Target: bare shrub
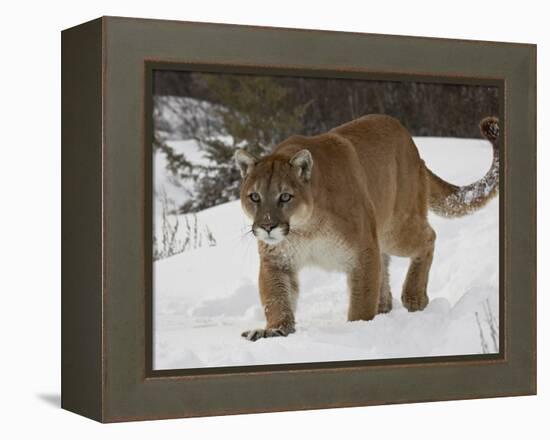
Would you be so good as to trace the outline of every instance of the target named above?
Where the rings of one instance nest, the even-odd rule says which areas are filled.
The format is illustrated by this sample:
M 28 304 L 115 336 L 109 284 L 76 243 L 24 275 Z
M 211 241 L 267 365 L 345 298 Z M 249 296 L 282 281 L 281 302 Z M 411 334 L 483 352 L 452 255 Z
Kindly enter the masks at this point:
M 161 224 L 160 233 L 160 237 L 156 236 L 156 227 L 153 239 L 153 258 L 155 261 L 173 256 L 189 250 L 196 249 L 206 246 L 214 246 L 218 243 L 208 225 L 201 227 L 196 214 L 191 214 L 183 216 L 183 223 L 181 223 L 175 206 L 173 202 L 167 195 L 163 186 L 159 193 L 158 198 L 161 204 L 161 214 L 160 218 Z
M 492 312 L 488 299 L 486 299 L 484 303 L 484 310 L 486 322 L 489 327 L 491 339 L 493 346 L 495 352 L 498 352 L 499 348 L 498 333 L 499 335 L 498 323 Z
M 489 344 L 481 323 L 478 312 L 475 312 L 476 321 L 479 331 L 480 342 L 483 354 L 491 352 L 499 352 L 498 331 L 498 325 L 497 321 L 494 316 L 487 298 L 483 304 L 483 308 L 485 323 L 489 330 L 489 334 L 490 340 L 492 344 L 492 351 L 489 350 Z
M 171 199 L 168 198 L 164 187 L 162 187 L 160 191 L 159 198 L 161 205 L 161 232 L 160 243 L 156 236 L 156 229 L 154 233 L 153 244 L 153 259 L 158 260 L 178 254 L 185 250 L 185 243 L 178 239 L 179 219 L 177 215 L 172 215 L 175 207 Z
M 483 354 L 489 353 L 489 349 L 488 346 L 483 330 L 479 317 L 478 312 L 475 312 L 476 321 L 478 326 L 480 339 Z

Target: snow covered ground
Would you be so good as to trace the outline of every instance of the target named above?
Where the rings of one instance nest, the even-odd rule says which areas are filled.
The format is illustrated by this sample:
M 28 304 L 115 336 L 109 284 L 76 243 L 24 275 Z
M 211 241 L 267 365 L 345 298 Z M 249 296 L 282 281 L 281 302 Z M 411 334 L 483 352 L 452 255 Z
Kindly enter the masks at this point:
M 250 225 L 242 214 L 239 202 L 231 202 L 197 213 L 198 228 L 208 227 L 217 242 L 215 246 L 204 245 L 154 263 L 154 369 L 171 369 L 373 359 L 472 354 L 498 351 L 498 273 L 498 203 L 498 197 L 480 211 L 470 216 L 458 219 L 444 219 L 430 214 L 430 221 L 437 234 L 436 249 L 429 282 L 430 305 L 423 312 L 409 313 L 402 306 L 399 298 L 408 263 L 406 259 L 393 257 L 390 268 L 391 287 L 394 298 L 394 308 L 391 313 L 378 316 L 370 322 L 346 322 L 347 302 L 345 275 L 313 269 L 304 270 L 300 276 L 301 293 L 296 316 L 297 331 L 288 337 L 263 339 L 253 343 L 241 338 L 241 331 L 264 326 L 264 319 L 257 292 L 258 260 L 255 238 L 246 232 Z M 468 184 L 483 176 L 491 162 L 491 148 L 488 142 L 480 140 L 429 138 L 415 138 L 422 157 L 435 173 L 456 184 Z M 155 185 L 164 185 L 166 180 L 161 162 L 156 164 Z M 178 185 L 167 188 L 168 197 L 181 201 Z M 197 155 L 194 145 L 186 145 L 192 152 Z M 491 334 L 491 315 L 496 333 Z M 186 234 L 183 228 L 177 233 Z

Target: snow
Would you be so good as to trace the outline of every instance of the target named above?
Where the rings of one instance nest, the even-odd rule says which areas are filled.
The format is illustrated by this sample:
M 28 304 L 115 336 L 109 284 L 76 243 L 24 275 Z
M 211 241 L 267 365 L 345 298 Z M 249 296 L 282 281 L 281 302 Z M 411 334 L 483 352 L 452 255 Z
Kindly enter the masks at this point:
M 190 139 L 188 125 L 193 124 L 203 137 L 207 137 L 210 124 L 216 124 L 220 122 L 212 111 L 214 105 L 208 102 L 187 97 L 169 96 L 154 96 L 154 126 L 157 137 L 173 150 L 175 154 L 184 154 L 185 158 L 193 164 L 206 166 L 211 164 L 195 139 Z M 180 206 L 192 196 L 194 184 L 193 179 L 177 179 L 170 173 L 166 172 L 167 161 L 165 155 L 159 151 L 154 152 L 154 193 L 158 196 L 163 190 L 172 201 L 175 207 Z M 159 197 L 155 197 L 154 215 L 155 221 L 162 210 Z M 231 144 L 233 140 L 229 135 L 221 136 L 216 132 L 217 138 Z
M 166 140 L 179 140 L 187 136 L 189 129 L 188 125 L 192 124 L 204 134 L 208 131 L 209 124 L 213 123 L 215 124 L 220 122 L 216 115 L 212 110 L 214 107 L 221 108 L 206 101 L 197 100 L 189 97 L 167 96 L 160 96 L 154 96 L 154 114 L 153 114 L 155 130 Z
M 171 199 L 176 206 L 179 206 L 189 199 L 193 184 L 192 180 L 183 181 L 178 179 L 166 170 L 168 162 L 165 156 L 162 152 L 156 151 L 154 154 L 153 180 L 154 178 L 154 191 L 155 195 L 160 194 L 161 190 L 166 191 L 167 196 Z M 196 141 L 192 140 L 173 140 L 171 141 L 164 141 L 173 149 L 176 154 L 184 153 L 186 158 L 193 163 L 202 163 L 205 161 Z M 162 210 L 158 197 L 155 197 L 155 204 L 154 209 L 155 213 L 160 213 Z
M 155 151 L 153 172 L 154 190 L 155 194 L 160 194 L 163 189 L 176 207 L 180 206 L 190 198 L 193 193 L 194 181 L 191 179 L 178 179 L 173 174 L 166 171 L 168 162 L 164 154 L 159 151 Z M 190 139 L 182 140 L 168 139 L 163 141 L 172 148 L 175 154 L 183 154 L 188 161 L 195 165 L 200 165 L 207 166 L 211 164 L 196 140 Z M 156 217 L 163 211 L 158 197 L 155 197 L 155 201 L 154 212 Z M 232 140 L 229 136 L 219 138 L 230 144 Z
M 391 312 L 368 322 L 346 322 L 348 301 L 344 274 L 330 273 L 317 269 L 306 269 L 300 275 L 301 290 L 296 317 L 296 333 L 284 338 L 273 338 L 250 342 L 239 336 L 245 330 L 263 327 L 265 323 L 257 292 L 258 260 L 255 238 L 248 232 L 250 225 L 242 214 L 239 202 L 231 202 L 197 213 L 197 221 L 200 227 L 208 226 L 216 240 L 216 246 L 190 250 L 154 263 L 154 369 L 171 369 L 335 361 L 474 354 L 482 352 L 479 322 L 489 352 L 498 352 L 498 334 L 494 344 L 488 323 L 491 315 L 498 325 L 499 296 L 498 197 L 477 213 L 459 219 L 446 219 L 430 214 L 430 221 L 437 234 L 436 249 L 429 282 L 430 305 L 422 312 L 410 313 L 402 306 L 399 298 L 408 263 L 407 259 L 392 257 L 390 276 L 394 307 Z M 438 138 L 415 138 L 421 155 L 432 171 L 455 184 L 466 185 L 482 177 L 489 168 L 492 160 L 492 149 L 489 142 L 481 140 Z M 178 187 L 167 188 L 169 197 L 178 198 Z M 159 165 L 156 173 L 155 185 L 165 176 Z

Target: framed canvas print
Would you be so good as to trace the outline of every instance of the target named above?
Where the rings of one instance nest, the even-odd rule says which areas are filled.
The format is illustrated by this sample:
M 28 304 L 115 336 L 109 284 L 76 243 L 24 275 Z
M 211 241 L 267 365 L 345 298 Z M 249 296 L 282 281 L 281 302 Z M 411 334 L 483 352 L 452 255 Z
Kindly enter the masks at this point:
M 103 422 L 535 394 L 536 390 L 536 259 L 536 47 L 532 45 L 104 17 L 62 32 L 62 407 Z

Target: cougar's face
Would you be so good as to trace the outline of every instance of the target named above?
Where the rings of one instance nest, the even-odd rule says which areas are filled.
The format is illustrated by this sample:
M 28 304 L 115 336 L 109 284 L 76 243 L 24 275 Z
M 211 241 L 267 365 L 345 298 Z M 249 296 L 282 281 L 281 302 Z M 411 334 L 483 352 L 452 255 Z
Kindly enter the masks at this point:
M 253 222 L 252 231 L 256 238 L 270 245 L 276 245 L 283 241 L 294 228 L 304 224 L 308 219 L 312 209 L 312 200 L 309 182 L 301 178 L 301 171 L 287 159 L 280 159 L 268 157 L 254 163 L 250 172 L 245 175 L 240 194 L 241 202 L 244 212 Z

